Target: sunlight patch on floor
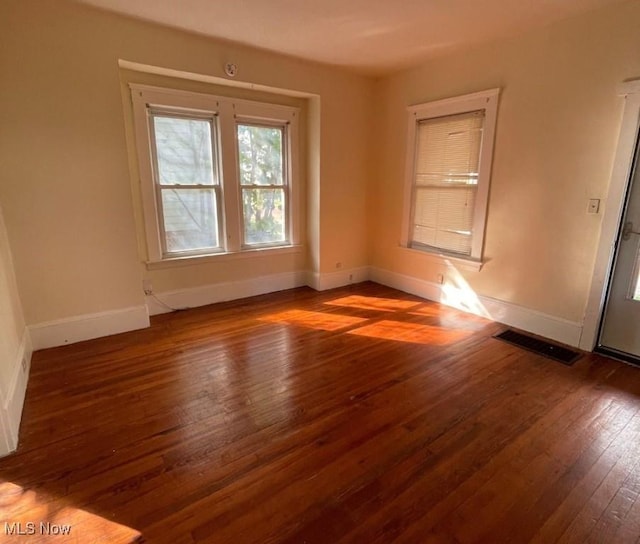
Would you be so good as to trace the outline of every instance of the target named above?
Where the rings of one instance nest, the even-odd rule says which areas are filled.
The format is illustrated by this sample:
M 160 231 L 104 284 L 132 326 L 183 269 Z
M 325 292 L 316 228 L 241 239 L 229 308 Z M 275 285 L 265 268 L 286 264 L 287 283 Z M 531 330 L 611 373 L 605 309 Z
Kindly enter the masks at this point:
M 402 311 L 417 307 L 423 303 L 421 302 L 411 301 L 387 298 L 374 297 L 357 295 L 343 297 L 324 303 L 330 305 L 362 309 L 368 310 L 387 311 Z
M 275 323 L 283 323 L 327 331 L 335 331 L 357 325 L 366 321 L 368 319 L 336 314 L 299 310 L 290 310 L 262 317 L 260 321 L 265 321 Z
M 132 544 L 140 541 L 140 532 L 97 515 L 77 508 L 62 504 L 53 498 L 48 498 L 44 494 L 24 489 L 20 486 L 9 482 L 0 482 L 0 541 L 5 542 L 53 543 Z
M 449 329 L 465 329 L 477 331 L 485 327 L 488 323 L 487 319 L 476 315 L 443 306 L 439 307 L 433 307 L 425 305 L 425 306 L 409 312 L 410 315 L 422 317 L 428 317 L 436 321 L 439 326 Z
M 471 335 L 473 331 L 461 330 L 453 330 L 435 326 L 402 322 L 391 320 L 384 320 L 355 329 L 348 332 L 350 334 L 367 337 L 413 343 L 436 345 L 448 345 L 459 341 Z

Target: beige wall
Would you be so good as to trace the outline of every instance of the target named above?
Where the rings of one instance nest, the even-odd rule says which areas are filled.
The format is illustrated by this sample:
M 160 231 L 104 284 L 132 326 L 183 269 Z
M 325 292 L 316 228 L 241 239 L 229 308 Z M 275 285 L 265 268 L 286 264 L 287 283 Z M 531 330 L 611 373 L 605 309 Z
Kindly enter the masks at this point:
M 20 364 L 19 358 L 20 348 L 25 332 L 25 324 L 14 273 L 12 257 L 1 208 L 0 209 L 0 394 L 0 398 L 4 402 L 9 396 L 9 388 L 16 363 Z M 4 410 L 4 406 L 0 406 L 0 410 Z
M 100 17 L 86 17 L 83 10 L 57 2 L 9 2 L 0 4 L 0 30 L 2 37 L 0 66 L 4 75 L 0 84 L 0 100 L 3 110 L 1 161 L 4 170 L 0 193 L 10 234 L 25 316 L 28 324 L 142 304 L 133 219 L 122 119 L 122 108 L 115 51 L 117 40 L 109 35 L 118 27 Z
M 634 2 L 595 12 L 512 39 L 447 56 L 377 82 L 375 99 L 379 107 L 375 156 L 379 159 L 375 195 L 370 215 L 374 218 L 373 266 L 433 282 L 444 272 L 453 283 L 458 271 L 475 293 L 581 323 L 592 273 L 602 216 L 586 214 L 588 198 L 605 199 L 624 100 L 616 95 L 616 86 L 626 79 L 640 76 L 640 3 Z M 405 163 L 406 106 L 497 87 L 501 89 L 485 244 L 486 266 L 479 272 L 460 269 L 452 273 L 417 254 L 399 248 Z
M 640 6 L 636 1 L 596 12 L 516 38 L 459 52 L 377 81 L 323 66 L 108 14 L 65 0 L 4 0 L 0 4 L 0 69 L 0 102 L 4 116 L 0 128 L 0 190 L 26 322 L 32 324 L 144 304 L 141 279 L 151 278 L 156 291 L 172 290 L 304 269 L 323 273 L 369 265 L 431 281 L 446 269 L 399 247 L 404 176 L 407 105 L 495 87 L 502 87 L 486 238 L 486 264 L 482 271 L 458 270 L 477 293 L 571 320 L 581 322 L 590 281 L 601 217 L 585 214 L 588 198 L 605 198 L 623 102 L 616 95 L 616 85 L 625 79 L 640 76 Z M 274 88 L 299 91 L 318 98 L 304 101 L 311 138 L 306 144 L 306 253 L 256 261 L 234 261 L 148 271 L 141 261 L 145 259 L 134 165 L 127 147 L 122 88 L 128 78 L 118 66 L 118 59 L 222 78 L 224 61 L 233 61 L 240 67 L 237 79 Z
M 313 255 L 255 262 L 241 261 L 153 271 L 154 289 L 177 289 L 300 269 L 311 262 L 320 271 L 332 270 L 338 260 L 346 268 L 367 265 L 366 251 L 368 126 L 372 81 L 335 69 L 118 17 L 64 0 L 5 0 L 0 4 L 1 65 L 0 100 L 3 110 L 1 161 L 4 170 L 0 189 L 27 323 L 32 324 L 144 304 L 141 281 L 147 272 L 141 264 L 128 160 L 118 59 L 212 76 L 223 76 L 223 63 L 232 59 L 239 67 L 238 79 L 278 88 L 297 90 L 319 96 L 320 106 L 315 105 L 311 117 L 319 117 L 321 156 L 309 158 L 320 172 L 308 198 L 318 222 L 306 229 Z

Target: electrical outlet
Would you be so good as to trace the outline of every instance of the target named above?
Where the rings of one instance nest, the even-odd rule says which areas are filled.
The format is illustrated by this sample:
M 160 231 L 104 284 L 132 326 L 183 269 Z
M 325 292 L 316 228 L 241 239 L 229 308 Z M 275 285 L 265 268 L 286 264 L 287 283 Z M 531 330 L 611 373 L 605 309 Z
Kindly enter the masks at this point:
M 153 293 L 153 289 L 151 280 L 147 279 L 143 279 L 143 290 L 145 295 L 152 295 Z
M 595 214 L 599 213 L 600 200 L 598 199 L 590 199 L 588 203 L 587 213 L 590 214 Z

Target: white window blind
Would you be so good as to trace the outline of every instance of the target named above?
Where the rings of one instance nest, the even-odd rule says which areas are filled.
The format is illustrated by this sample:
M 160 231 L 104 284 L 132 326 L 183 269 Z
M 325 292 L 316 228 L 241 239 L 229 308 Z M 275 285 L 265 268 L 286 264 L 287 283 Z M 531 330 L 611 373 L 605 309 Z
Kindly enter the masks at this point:
M 416 138 L 411 245 L 427 246 L 450 252 L 471 256 L 474 213 L 477 195 L 480 154 L 485 114 L 484 110 L 433 118 L 419 121 L 416 130 Z

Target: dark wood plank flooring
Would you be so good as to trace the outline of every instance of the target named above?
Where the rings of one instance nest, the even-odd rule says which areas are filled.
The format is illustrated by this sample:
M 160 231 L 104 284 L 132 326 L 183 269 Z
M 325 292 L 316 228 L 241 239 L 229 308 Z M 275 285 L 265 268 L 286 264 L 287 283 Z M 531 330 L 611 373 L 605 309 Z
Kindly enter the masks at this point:
M 9 542 L 314 543 L 618 543 L 640 543 L 640 370 L 590 353 L 568 367 L 491 338 L 504 327 L 370 282 L 321 294 L 305 288 L 154 317 L 152 328 L 35 353 L 17 453 L 0 460 L 0 540 Z M 57 526 L 72 524 L 68 537 L 41 535 L 40 521 Z M 29 522 L 39 524 L 33 536 L 6 535 L 8 529 L 28 531 Z

